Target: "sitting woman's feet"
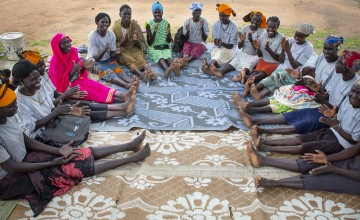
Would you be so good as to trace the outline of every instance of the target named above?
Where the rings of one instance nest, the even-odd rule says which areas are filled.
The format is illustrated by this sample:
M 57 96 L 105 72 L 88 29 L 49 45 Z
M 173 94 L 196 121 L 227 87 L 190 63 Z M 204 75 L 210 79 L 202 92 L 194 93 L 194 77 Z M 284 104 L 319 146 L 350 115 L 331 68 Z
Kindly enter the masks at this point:
M 254 99 L 255 100 L 261 100 L 261 96 L 260 96 L 259 92 L 258 92 L 256 87 L 255 84 L 252 84 L 250 88 L 250 93 Z
M 151 67 L 151 65 L 148 65 L 145 71 L 145 74 L 149 77 L 147 78 L 153 80 L 153 81 L 157 79 L 157 77 L 155 73 L 153 71 Z
M 262 164 L 262 160 L 263 158 L 254 148 L 250 142 L 248 142 L 247 147 L 247 152 L 251 163 L 253 167 L 257 168 L 263 166 Z
M 244 109 L 240 106 L 239 111 L 238 109 L 239 113 L 240 117 L 241 117 L 245 124 L 248 128 L 251 128 L 253 124 L 251 117 L 246 113 Z
M 132 162 L 137 162 L 145 160 L 145 159 L 151 155 L 151 151 L 150 147 L 148 143 L 146 143 L 144 147 L 137 152 L 132 156 L 130 157 L 135 160 Z
M 233 94 L 232 92 L 232 97 L 234 105 L 238 108 L 238 107 L 240 104 L 241 99 L 239 95 L 240 94 L 238 94 L 234 92 Z
M 140 151 L 141 149 L 142 144 L 146 137 L 146 130 L 143 130 L 140 135 L 139 135 L 134 139 L 131 141 L 131 143 L 133 147 L 133 151 L 136 152 Z
M 126 106 L 126 118 L 129 118 L 133 113 L 135 106 L 136 99 L 136 95 L 134 94 L 130 99 L 125 102 Z
M 231 80 L 234 82 L 240 82 L 242 79 L 242 75 L 240 71 L 238 74 L 234 76 Z
M 213 64 L 210 65 L 210 70 L 212 73 L 212 75 L 214 75 L 219 78 L 222 78 L 223 77 L 222 73 L 217 69 L 217 67 Z

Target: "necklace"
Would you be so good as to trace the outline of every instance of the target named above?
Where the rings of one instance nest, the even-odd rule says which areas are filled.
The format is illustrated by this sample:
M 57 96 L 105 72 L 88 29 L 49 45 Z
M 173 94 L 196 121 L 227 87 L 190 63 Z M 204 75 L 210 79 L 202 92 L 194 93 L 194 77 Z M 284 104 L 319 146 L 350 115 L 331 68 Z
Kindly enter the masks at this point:
M 40 104 L 38 105 L 42 106 L 44 103 L 44 101 L 41 101 L 40 96 L 40 95 L 39 91 L 36 92 L 37 96 L 37 99 L 32 97 L 31 95 L 30 97 L 31 99 L 38 103 Z
M 224 32 L 225 31 L 229 28 L 229 24 L 231 23 L 228 23 L 224 29 L 223 24 L 222 22 L 221 24 L 221 28 Z

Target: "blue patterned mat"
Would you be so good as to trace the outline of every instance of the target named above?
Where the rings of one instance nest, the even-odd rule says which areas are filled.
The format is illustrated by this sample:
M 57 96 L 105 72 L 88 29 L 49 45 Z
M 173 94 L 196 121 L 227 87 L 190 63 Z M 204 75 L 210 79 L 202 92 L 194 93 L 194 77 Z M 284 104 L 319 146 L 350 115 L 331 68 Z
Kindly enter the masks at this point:
M 234 92 L 242 93 L 243 87 L 242 83 L 232 82 L 231 79 L 237 72 L 233 71 L 227 74 L 222 79 L 202 73 L 201 69 L 202 61 L 199 59 L 192 62 L 181 70 L 181 76 L 176 76 L 172 74 L 168 79 L 163 78 L 164 74 L 160 67 L 156 64 L 152 63 L 153 70 L 158 76 L 156 81 L 141 83 L 137 96 L 134 114 L 129 118 L 113 118 L 101 123 L 96 123 L 91 125 L 91 130 L 102 131 L 127 131 L 134 127 L 152 130 L 225 130 L 232 126 L 242 129 L 247 129 L 243 122 L 239 117 L 237 110 L 233 104 L 231 94 Z M 209 59 L 210 55 L 206 52 L 205 56 Z

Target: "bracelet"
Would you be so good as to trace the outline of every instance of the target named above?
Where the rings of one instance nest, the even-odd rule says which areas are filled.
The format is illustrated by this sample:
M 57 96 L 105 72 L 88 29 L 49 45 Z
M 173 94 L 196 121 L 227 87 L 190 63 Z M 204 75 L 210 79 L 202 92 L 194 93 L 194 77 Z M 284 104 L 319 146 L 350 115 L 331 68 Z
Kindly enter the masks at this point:
M 338 131 L 340 126 L 338 125 L 340 124 L 337 124 L 331 127 L 336 131 Z

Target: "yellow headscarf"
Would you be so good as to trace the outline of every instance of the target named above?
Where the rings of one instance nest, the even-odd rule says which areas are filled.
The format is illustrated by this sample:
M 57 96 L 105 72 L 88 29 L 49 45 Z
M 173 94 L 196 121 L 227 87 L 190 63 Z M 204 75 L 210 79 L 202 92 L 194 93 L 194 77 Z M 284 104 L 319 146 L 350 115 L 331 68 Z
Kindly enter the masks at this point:
M 15 93 L 12 89 L 8 88 L 7 84 L 2 84 L 0 88 L 0 107 L 4 107 L 9 105 L 10 104 L 16 99 L 16 95 Z
M 36 51 L 27 50 L 18 55 L 23 59 L 29 60 L 29 61 L 35 65 L 37 65 L 37 64 L 40 60 L 44 58 L 40 53 Z
M 243 17 L 243 21 L 246 22 L 251 22 L 251 20 L 253 16 L 254 15 L 258 13 L 261 14 L 262 18 L 260 26 L 262 28 L 266 28 L 266 17 L 261 11 L 257 11 L 256 10 L 252 11 Z
M 223 4 L 218 4 L 216 5 L 217 7 L 216 11 L 217 9 L 219 13 L 224 13 L 225 15 L 230 16 L 232 14 L 235 18 L 236 14 L 233 10 L 229 5 L 225 4 L 221 3 Z

